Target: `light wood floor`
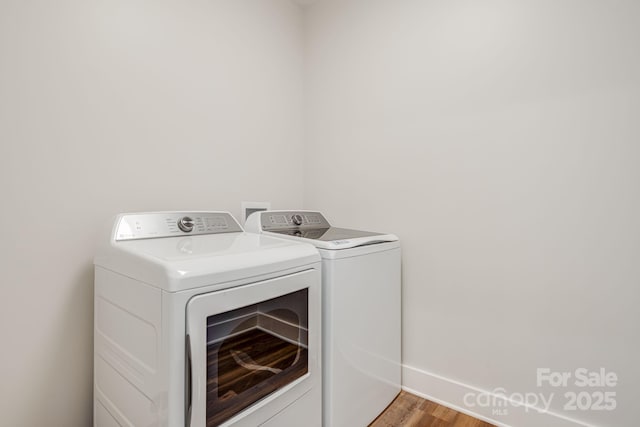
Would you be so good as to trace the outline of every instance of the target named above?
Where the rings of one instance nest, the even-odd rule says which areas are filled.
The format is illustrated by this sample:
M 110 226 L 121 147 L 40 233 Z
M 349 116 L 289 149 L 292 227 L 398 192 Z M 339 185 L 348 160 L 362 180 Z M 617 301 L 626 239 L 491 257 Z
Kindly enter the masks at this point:
M 400 394 L 391 404 L 369 427 L 494 427 L 493 425 L 476 419 L 443 406 L 402 391 Z

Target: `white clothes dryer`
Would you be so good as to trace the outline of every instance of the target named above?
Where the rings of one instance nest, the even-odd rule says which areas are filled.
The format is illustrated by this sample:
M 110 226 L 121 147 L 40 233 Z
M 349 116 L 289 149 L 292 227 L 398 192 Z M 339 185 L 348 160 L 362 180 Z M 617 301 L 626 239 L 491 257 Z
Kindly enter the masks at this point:
M 304 211 L 265 211 L 252 214 L 245 225 L 247 231 L 313 244 L 322 256 L 323 333 L 323 426 L 328 427 L 367 427 L 393 400 L 401 389 L 401 250 L 398 238 L 393 235 L 332 227 L 320 212 Z
M 108 240 L 95 258 L 94 379 L 94 427 L 124 426 L 197 427 L 321 426 L 321 313 L 320 258 L 313 246 L 244 232 L 235 219 L 226 212 L 162 212 L 158 213 L 124 214 L 117 217 Z

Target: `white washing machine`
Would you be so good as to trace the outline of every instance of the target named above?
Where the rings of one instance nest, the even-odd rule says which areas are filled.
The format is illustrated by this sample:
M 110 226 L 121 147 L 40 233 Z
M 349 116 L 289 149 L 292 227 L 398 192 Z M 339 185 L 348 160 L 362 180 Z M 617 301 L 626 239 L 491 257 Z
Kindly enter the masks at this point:
M 267 211 L 251 214 L 245 225 L 247 231 L 313 244 L 322 256 L 323 331 L 323 423 L 325 427 L 366 427 L 397 397 L 401 387 L 401 253 L 399 239 L 393 235 L 338 228 L 331 226 L 321 213 L 308 211 Z
M 94 426 L 177 427 L 251 426 L 321 426 L 321 314 L 320 257 L 313 246 L 245 232 L 228 212 L 163 212 L 119 215 L 108 240 L 95 259 L 94 380 Z

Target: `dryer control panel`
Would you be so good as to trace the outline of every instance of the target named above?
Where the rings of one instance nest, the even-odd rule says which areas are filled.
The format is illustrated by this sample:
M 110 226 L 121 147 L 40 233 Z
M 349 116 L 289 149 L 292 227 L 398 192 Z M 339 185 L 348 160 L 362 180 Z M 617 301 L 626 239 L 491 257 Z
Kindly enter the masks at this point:
M 156 213 L 145 213 L 123 214 L 117 218 L 112 240 L 118 241 L 180 236 L 188 234 L 192 235 L 215 234 L 237 232 L 243 232 L 242 228 L 229 212 L 160 212 Z
M 327 228 L 332 227 L 320 212 L 300 211 L 268 211 L 260 214 L 261 216 L 261 226 L 264 231 L 271 231 L 292 228 Z

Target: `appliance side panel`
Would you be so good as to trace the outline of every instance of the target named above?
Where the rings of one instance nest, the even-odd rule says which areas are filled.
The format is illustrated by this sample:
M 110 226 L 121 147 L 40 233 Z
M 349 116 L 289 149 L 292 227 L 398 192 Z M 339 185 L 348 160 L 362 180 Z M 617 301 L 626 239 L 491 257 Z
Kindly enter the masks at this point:
M 101 426 L 100 422 L 106 417 L 105 410 L 121 425 L 157 425 L 159 413 L 158 402 L 161 391 L 161 379 L 159 354 L 161 326 L 161 291 L 148 285 L 96 266 L 95 280 L 94 355 L 94 393 L 96 416 L 95 425 Z
M 114 417 L 104 406 L 100 401 L 94 399 L 94 426 L 105 427 L 123 427 Z
M 368 425 L 391 402 L 400 391 L 401 379 L 401 294 L 400 249 L 391 250 L 352 257 L 325 261 L 323 284 L 325 295 L 325 344 L 327 367 L 325 374 L 325 408 L 328 425 Z

